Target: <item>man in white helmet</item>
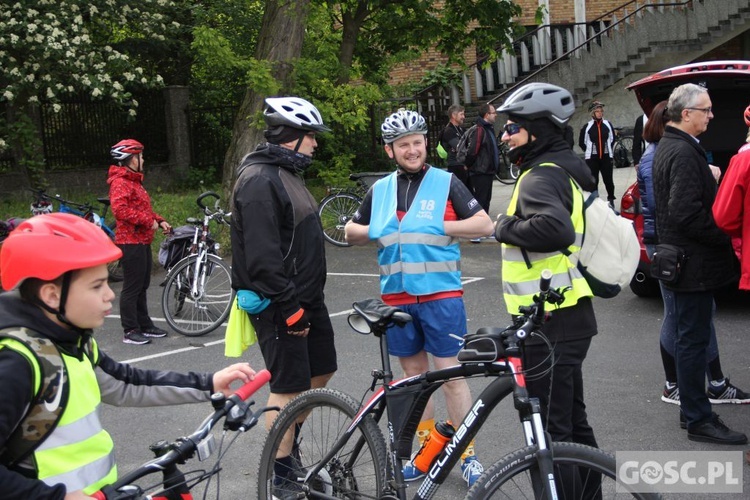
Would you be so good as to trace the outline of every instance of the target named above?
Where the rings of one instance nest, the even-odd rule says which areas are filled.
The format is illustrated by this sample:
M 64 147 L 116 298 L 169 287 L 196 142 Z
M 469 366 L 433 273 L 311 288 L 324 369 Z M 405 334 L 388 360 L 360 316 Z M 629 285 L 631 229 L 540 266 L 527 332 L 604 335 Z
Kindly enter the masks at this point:
M 374 239 L 378 242 L 378 261 L 381 272 L 380 284 L 383 301 L 412 315 L 415 320 L 402 327 L 393 327 L 388 330 L 389 353 L 398 357 L 406 376 L 413 376 L 430 370 L 429 352 L 436 370 L 457 364 L 456 356 L 466 333 L 466 314 L 462 297 L 459 238 L 477 238 L 491 233 L 493 226 L 490 218 L 464 184 L 454 175 L 426 164 L 426 140 L 427 126 L 423 117 L 413 111 L 402 109 L 387 118 L 381 127 L 386 152 L 397 164 L 398 170 L 377 182 L 370 188 L 357 212 L 345 228 L 347 241 L 352 244 L 363 245 Z M 444 384 L 448 414 L 453 423 L 461 422 L 471 406 L 471 396 L 466 380 L 458 379 Z M 462 474 L 470 487 L 484 471 L 474 453 L 472 443 L 461 457 Z M 434 427 L 434 408 L 429 402 L 416 433 L 421 444 Z M 425 475 L 410 462 L 404 466 L 404 480 L 415 480 Z
M 242 160 L 234 188 L 231 232 L 232 254 L 232 286 L 252 296 L 254 304 L 247 308 L 266 366 L 272 372 L 268 405 L 283 407 L 296 395 L 308 389 L 324 387 L 337 369 L 334 333 L 324 299 L 326 264 L 323 233 L 317 211 L 317 202 L 306 188 L 301 176 L 311 163 L 317 143 L 315 134 L 329 131 L 316 107 L 299 97 L 267 98 L 264 116 L 267 127 L 264 133 L 266 140 Z M 275 464 L 275 496 L 279 498 L 294 497 L 301 491 L 295 475 L 299 473 L 298 451 L 290 436 L 288 446 L 283 446 Z M 277 413 L 267 412 L 268 428 Z

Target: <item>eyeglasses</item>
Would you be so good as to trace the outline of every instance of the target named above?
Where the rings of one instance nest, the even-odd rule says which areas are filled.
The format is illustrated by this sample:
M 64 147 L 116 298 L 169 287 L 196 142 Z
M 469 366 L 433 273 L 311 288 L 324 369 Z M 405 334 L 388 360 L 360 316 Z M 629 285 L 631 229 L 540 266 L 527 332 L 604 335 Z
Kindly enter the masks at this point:
M 312 132 L 308 132 L 310 133 L 304 134 L 311 139 L 315 140 L 316 138 L 316 133 Z
M 706 114 L 710 114 L 712 111 L 712 107 L 701 108 L 691 107 L 687 107 L 683 109 L 692 110 L 694 110 L 703 112 Z
M 509 123 L 503 126 L 503 128 L 504 132 L 511 136 L 516 134 L 523 128 L 521 124 L 515 123 Z

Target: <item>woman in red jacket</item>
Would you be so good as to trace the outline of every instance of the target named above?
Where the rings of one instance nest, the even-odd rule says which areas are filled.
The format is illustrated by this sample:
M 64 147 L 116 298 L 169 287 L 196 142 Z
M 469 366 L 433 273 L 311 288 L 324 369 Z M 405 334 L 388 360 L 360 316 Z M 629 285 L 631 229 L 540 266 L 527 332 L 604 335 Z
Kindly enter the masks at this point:
M 115 164 L 110 166 L 108 179 L 111 208 L 117 223 L 115 242 L 123 252 L 121 262 L 124 277 L 122 290 L 120 296 L 120 309 L 121 321 L 124 331 L 123 343 L 140 345 L 150 343 L 149 338 L 165 337 L 168 332 L 155 326 L 148 313 L 147 294 L 153 262 L 150 246 L 153 240 L 155 230 L 161 228 L 166 234 L 171 230 L 171 226 L 165 219 L 153 211 L 150 198 L 143 185 L 144 146 L 138 141 L 131 139 L 125 139 L 114 145 L 110 152 Z
M 713 213 L 717 226 L 731 236 L 733 245 L 741 263 L 741 275 L 739 286 L 740 290 L 750 290 L 750 131 L 749 129 L 747 141 L 732 158 L 719 188 L 713 207 Z M 750 127 L 750 106 L 748 106 L 743 113 L 746 126 Z

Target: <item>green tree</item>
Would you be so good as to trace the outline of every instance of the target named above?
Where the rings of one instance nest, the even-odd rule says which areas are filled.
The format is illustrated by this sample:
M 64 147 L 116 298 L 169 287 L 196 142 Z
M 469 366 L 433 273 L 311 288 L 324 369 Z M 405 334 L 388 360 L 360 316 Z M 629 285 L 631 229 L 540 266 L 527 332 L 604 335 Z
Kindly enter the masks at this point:
M 82 93 L 94 98 L 107 99 L 129 107 L 131 115 L 135 115 L 138 103 L 131 96 L 134 88 L 160 85 L 164 82 L 159 75 L 135 63 L 118 45 L 126 45 L 128 41 L 143 43 L 164 43 L 175 30 L 181 30 L 180 24 L 175 21 L 177 5 L 168 0 L 142 0 L 132 4 L 125 1 L 37 0 L 33 1 L 0 2 L 0 88 L 4 89 L 0 95 L 5 111 L 0 117 L 0 136 L 11 150 L 16 164 L 32 183 L 38 182 L 43 164 L 38 118 L 38 105 L 43 100 L 54 104 L 67 95 Z
M 339 69 L 337 83 L 342 84 L 350 81 L 352 67 L 358 62 L 363 69 L 365 78 L 372 81 L 382 75 L 385 67 L 397 60 L 413 58 L 427 48 L 434 46 L 447 57 L 449 63 L 461 63 L 465 49 L 474 45 L 479 53 L 494 55 L 499 42 L 507 40 L 514 27 L 512 18 L 521 14 L 521 8 L 507 0 L 344 0 L 338 2 L 318 0 L 331 17 L 331 23 L 340 33 L 340 44 L 338 53 Z

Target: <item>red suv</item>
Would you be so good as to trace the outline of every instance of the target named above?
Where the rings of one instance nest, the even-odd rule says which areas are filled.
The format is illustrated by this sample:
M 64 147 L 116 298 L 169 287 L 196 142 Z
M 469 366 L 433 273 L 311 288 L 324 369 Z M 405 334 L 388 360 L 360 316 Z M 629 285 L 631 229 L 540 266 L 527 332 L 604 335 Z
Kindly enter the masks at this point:
M 711 99 L 714 118 L 710 123 L 707 131 L 699 137 L 701 144 L 707 152 L 711 163 L 726 169 L 731 158 L 745 141 L 747 132 L 742 116 L 743 111 L 750 102 L 750 61 L 711 61 L 694 63 L 664 70 L 635 82 L 626 87 L 634 92 L 643 111 L 648 115 L 657 103 L 668 98 L 674 88 L 685 83 L 695 83 L 708 88 Z M 637 182 L 628 187 L 621 200 L 621 215 L 632 220 L 641 243 L 641 260 L 637 271 L 630 285 L 632 291 L 639 296 L 659 296 L 658 282 L 650 276 L 650 263 L 642 241 L 643 219 L 641 212 L 640 196 Z

